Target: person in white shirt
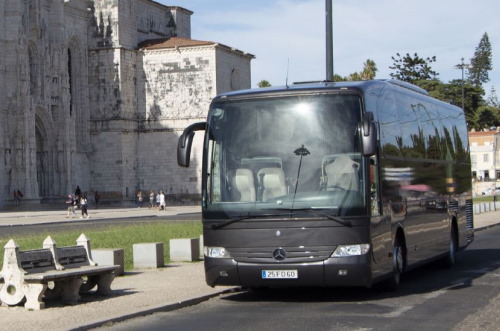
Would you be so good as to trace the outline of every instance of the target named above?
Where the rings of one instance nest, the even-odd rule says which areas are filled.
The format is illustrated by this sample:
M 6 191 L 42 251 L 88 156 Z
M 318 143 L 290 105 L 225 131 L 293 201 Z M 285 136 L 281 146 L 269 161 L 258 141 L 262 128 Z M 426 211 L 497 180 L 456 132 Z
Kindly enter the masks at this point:
M 88 201 L 86 195 L 83 195 L 80 200 L 81 216 L 80 218 L 89 218 L 88 211 Z
M 163 192 L 164 191 L 160 191 L 160 195 L 159 193 L 160 199 L 159 198 L 160 202 L 160 206 L 159 210 L 165 210 L 166 203 L 165 202 L 165 196 Z

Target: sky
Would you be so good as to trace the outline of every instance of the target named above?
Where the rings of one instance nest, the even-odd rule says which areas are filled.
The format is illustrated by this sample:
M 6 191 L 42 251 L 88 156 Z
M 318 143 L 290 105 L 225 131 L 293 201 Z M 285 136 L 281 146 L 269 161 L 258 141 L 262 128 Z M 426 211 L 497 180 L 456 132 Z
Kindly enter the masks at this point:
M 436 62 L 431 63 L 432 69 L 439 73 L 438 77 L 443 83 L 462 78 L 462 70 L 453 68 L 464 58 L 465 64 L 469 63 L 484 33 L 487 32 L 492 48 L 492 58 L 493 70 L 489 72 L 490 83 L 483 85 L 488 96 L 492 87 L 500 94 L 500 0 L 421 0 L 417 1 L 385 0 L 332 0 L 333 14 L 333 65 L 335 74 L 345 76 L 362 70 L 364 62 L 368 59 L 375 61 L 378 71 L 375 78 L 387 80 L 394 71 L 388 68 L 395 62 L 390 58 L 399 53 L 403 55 L 416 53 L 422 58 L 436 56 Z M 325 1 L 321 0 L 157 0 L 162 4 L 182 7 L 194 12 L 191 18 L 191 39 L 213 41 L 253 54 L 256 58 L 251 63 L 251 83 L 254 88 L 260 80 L 267 80 L 274 86 L 283 85 L 287 82 L 322 80 L 326 79 L 325 32 Z

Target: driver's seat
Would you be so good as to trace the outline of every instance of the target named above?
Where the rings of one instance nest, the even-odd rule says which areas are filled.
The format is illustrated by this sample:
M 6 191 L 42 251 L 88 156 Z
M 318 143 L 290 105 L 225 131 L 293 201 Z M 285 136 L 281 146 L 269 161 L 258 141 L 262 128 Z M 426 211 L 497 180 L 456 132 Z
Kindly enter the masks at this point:
M 285 178 L 283 170 L 279 168 L 263 168 L 258 171 L 257 175 L 261 192 L 261 197 L 263 202 L 267 201 L 276 197 L 286 195 L 286 191 Z
M 344 190 L 352 190 L 356 191 L 359 190 L 359 163 L 352 160 L 349 156 L 345 155 L 340 155 L 331 163 L 325 167 L 325 172 L 327 176 L 327 190 L 341 189 Z

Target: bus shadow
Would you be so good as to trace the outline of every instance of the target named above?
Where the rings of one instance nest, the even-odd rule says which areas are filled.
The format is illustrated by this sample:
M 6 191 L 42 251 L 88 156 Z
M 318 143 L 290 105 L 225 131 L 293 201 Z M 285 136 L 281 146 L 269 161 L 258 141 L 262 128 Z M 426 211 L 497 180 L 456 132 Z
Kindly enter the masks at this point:
M 380 283 L 370 288 L 358 287 L 334 287 L 328 288 L 318 287 L 296 288 L 273 288 L 249 289 L 222 297 L 223 300 L 242 302 L 264 301 L 273 302 L 359 302 L 401 297 L 416 294 L 426 294 L 442 290 L 458 290 L 473 286 L 474 280 L 486 274 L 497 270 L 500 266 L 500 249 L 478 249 L 459 252 L 457 256 L 457 263 L 451 269 L 444 268 L 437 263 L 432 263 L 412 270 L 403 274 L 400 287 L 397 291 L 388 291 Z

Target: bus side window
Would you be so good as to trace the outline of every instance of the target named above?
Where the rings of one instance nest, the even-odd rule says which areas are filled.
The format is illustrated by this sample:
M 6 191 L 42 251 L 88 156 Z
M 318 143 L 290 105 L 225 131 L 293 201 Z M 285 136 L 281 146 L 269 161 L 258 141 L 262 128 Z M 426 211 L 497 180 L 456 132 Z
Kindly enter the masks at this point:
M 378 119 L 380 127 L 380 145 L 382 149 L 382 154 L 386 156 L 388 155 L 395 156 L 403 156 L 399 146 L 402 138 L 401 127 L 398 111 L 398 107 L 395 94 L 391 91 L 389 91 L 381 98 L 377 107 L 378 109 Z
M 369 177 L 370 183 L 370 194 L 371 216 L 377 216 L 381 215 L 380 210 L 381 203 L 380 202 L 379 172 L 379 168 L 376 162 L 377 161 L 376 156 L 372 156 L 370 159 Z

